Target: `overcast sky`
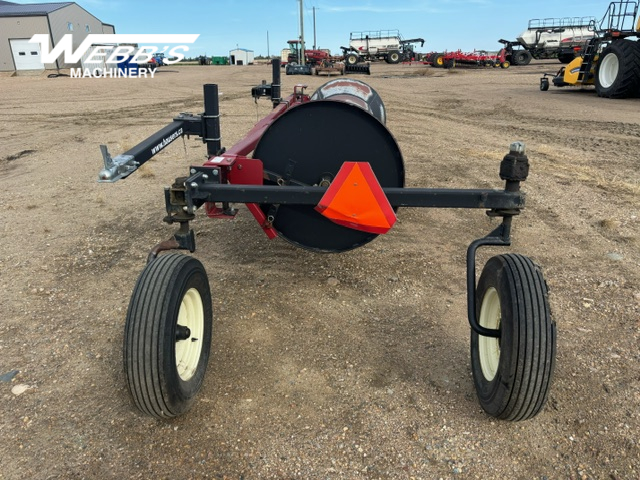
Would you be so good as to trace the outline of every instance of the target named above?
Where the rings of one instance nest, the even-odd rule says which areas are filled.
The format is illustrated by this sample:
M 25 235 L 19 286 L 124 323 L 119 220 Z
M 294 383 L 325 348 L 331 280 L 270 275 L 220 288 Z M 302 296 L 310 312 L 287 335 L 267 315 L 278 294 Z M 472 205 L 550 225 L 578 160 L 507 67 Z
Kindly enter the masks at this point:
M 318 48 L 329 48 L 333 54 L 340 54 L 339 46 L 348 44 L 350 31 L 399 30 L 404 39 L 425 38 L 425 46 L 416 50 L 422 52 L 452 50 L 471 51 L 475 49 L 496 50 L 500 48 L 499 39 L 514 40 L 526 28 L 529 18 L 603 16 L 609 2 L 566 0 L 562 1 L 540 0 L 518 1 L 486 0 L 342 0 L 306 0 L 304 4 L 305 36 L 308 47 L 314 45 L 313 6 L 316 10 L 316 36 Z M 299 0 L 229 0 L 193 1 L 159 0 L 151 1 L 97 0 L 78 0 L 77 3 L 104 22 L 115 25 L 117 33 L 148 33 L 201 34 L 196 43 L 191 46 L 187 56 L 208 55 L 228 55 L 229 50 L 239 47 L 253 50 L 256 55 L 278 55 L 288 40 L 299 36 Z M 38 3 L 24 0 L 12 0 L 18 3 Z

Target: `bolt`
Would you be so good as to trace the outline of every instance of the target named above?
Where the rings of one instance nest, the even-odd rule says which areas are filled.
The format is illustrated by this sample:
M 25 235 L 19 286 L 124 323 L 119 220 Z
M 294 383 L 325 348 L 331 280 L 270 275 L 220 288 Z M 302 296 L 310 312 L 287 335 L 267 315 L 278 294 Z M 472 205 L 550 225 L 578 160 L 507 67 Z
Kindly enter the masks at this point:
M 191 174 L 195 174 L 196 172 L 196 170 L 192 168 L 190 171 Z
M 218 176 L 219 172 L 218 170 L 214 170 L 213 172 L 214 176 Z
M 187 206 L 183 206 L 183 211 L 188 212 L 189 210 Z
M 515 153 L 524 155 L 526 150 L 526 146 L 524 142 L 523 142 L 517 141 L 519 142 L 514 142 L 510 144 L 510 153 Z
M 194 189 L 198 188 L 198 184 L 196 182 L 192 182 L 190 185 L 190 187 Z
M 209 178 L 210 177 L 206 174 L 203 174 L 202 177 L 204 180 L 208 180 Z

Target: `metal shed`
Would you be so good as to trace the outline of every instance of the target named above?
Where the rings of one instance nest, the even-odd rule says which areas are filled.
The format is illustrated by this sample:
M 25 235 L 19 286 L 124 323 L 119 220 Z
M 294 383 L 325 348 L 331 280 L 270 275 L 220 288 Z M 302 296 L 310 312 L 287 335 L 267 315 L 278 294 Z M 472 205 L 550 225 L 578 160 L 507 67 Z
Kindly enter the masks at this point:
M 77 48 L 88 34 L 115 34 L 115 27 L 100 20 L 75 3 L 71 2 L 20 4 L 0 0 L 0 71 L 57 69 L 77 67 L 81 64 L 65 64 L 61 58 L 54 63 L 43 63 L 41 58 L 40 45 L 36 43 L 29 43 L 29 39 L 35 34 L 48 34 L 50 38 L 50 50 L 66 34 L 73 34 L 73 49 Z
M 254 60 L 254 51 L 242 48 L 237 48 L 230 51 L 229 58 L 230 56 L 230 65 L 248 65 L 253 64 Z

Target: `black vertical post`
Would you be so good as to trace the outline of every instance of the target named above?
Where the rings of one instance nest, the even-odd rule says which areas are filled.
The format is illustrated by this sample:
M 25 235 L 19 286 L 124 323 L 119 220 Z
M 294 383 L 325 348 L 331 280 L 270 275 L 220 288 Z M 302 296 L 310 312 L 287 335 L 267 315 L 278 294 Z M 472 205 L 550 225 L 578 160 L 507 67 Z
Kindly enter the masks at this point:
M 221 150 L 221 143 L 220 124 L 219 109 L 218 84 L 204 84 L 204 113 L 202 116 L 204 123 L 203 141 L 207 143 L 207 155 L 212 156 L 219 154 Z
M 272 59 L 272 74 L 271 97 L 274 109 L 280 102 L 281 100 L 281 59 Z

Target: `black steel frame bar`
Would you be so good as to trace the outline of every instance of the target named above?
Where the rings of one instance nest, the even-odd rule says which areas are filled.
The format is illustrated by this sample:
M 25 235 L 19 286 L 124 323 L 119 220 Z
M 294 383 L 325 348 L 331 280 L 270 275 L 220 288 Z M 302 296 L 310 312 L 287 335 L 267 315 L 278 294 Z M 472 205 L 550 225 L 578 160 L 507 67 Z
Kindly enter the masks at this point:
M 470 208 L 512 210 L 518 210 L 524 207 L 525 201 L 525 195 L 521 192 L 509 192 L 502 190 L 468 189 L 394 188 L 382 188 L 390 204 L 394 207 L 459 208 Z M 281 186 L 190 183 L 188 179 L 185 183 L 187 190 L 187 198 L 202 200 L 209 202 L 247 203 L 291 205 L 317 205 L 327 190 L 325 187 L 297 186 Z

